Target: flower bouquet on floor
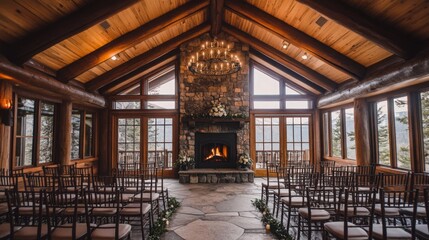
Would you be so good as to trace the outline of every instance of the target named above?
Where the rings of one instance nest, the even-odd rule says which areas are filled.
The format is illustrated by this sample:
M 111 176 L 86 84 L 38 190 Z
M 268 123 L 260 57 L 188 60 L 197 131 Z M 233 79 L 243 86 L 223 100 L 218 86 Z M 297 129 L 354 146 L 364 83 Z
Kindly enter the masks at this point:
M 250 169 L 252 166 L 253 161 L 252 160 L 248 154 L 244 153 L 245 154 L 240 154 L 238 161 L 238 168 L 244 170 Z
M 179 172 L 181 170 L 187 170 L 193 168 L 195 163 L 194 160 L 194 158 L 184 153 L 180 153 L 177 160 L 176 160 L 175 164 L 176 168 L 178 168 Z

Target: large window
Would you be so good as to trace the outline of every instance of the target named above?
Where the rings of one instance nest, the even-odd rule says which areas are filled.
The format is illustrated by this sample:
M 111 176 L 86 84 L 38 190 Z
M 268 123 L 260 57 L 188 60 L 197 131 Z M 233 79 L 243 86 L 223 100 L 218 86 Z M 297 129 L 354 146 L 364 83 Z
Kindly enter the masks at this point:
M 279 128 L 280 121 L 280 117 L 255 117 L 255 134 L 256 156 L 256 168 L 265 168 L 265 163 L 274 163 L 278 164 L 280 161 L 280 126 Z
M 291 83 L 285 78 L 273 73 L 261 66 L 257 65 L 252 67 L 252 72 L 253 76 L 252 83 L 252 109 L 276 109 L 299 110 L 313 109 L 313 104 L 312 97 L 306 92 Z
M 324 155 L 328 157 L 332 157 L 352 160 L 356 159 L 355 135 L 354 118 L 354 108 L 341 108 L 341 109 L 325 112 L 322 117 L 323 131 L 323 135 Z
M 83 110 L 73 109 L 72 114 L 71 125 L 71 159 L 74 160 L 81 159 L 94 156 L 94 127 L 93 129 L 94 123 L 94 114 Z
M 289 164 L 299 164 L 304 162 L 309 164 L 310 158 L 310 134 L 309 117 L 286 117 L 286 140 L 287 144 L 286 146 L 287 160 Z
M 411 169 L 410 143 L 409 138 L 409 127 L 408 104 L 408 97 L 403 96 L 380 101 L 375 103 L 377 144 L 377 156 L 378 164 L 407 169 Z
M 146 77 L 139 82 L 132 86 L 120 91 L 117 96 L 114 97 L 113 105 L 113 109 L 120 110 L 139 110 L 143 109 L 166 110 L 177 109 L 177 86 L 175 74 L 175 66 L 169 66 Z
M 429 173 L 429 91 L 425 91 L 420 94 L 421 110 L 421 127 L 423 134 L 422 133 L 423 141 L 423 150 L 424 166 L 424 170 Z
M 140 139 L 141 133 L 141 118 L 119 118 L 118 121 L 117 133 L 118 138 L 117 143 L 118 165 L 120 168 L 126 164 L 136 163 L 140 163 L 140 159 L 141 153 L 140 154 L 141 137 Z
M 148 163 L 156 162 L 159 163 L 163 163 L 163 166 L 170 168 L 172 167 L 173 155 L 173 118 L 148 118 L 148 133 L 147 131 L 148 140 L 147 146 L 148 152 Z
M 36 166 L 39 164 L 49 163 L 54 161 L 53 152 L 55 117 L 55 105 L 47 102 L 27 98 L 19 96 L 16 113 L 16 129 L 15 136 L 16 142 L 14 158 L 15 166 Z

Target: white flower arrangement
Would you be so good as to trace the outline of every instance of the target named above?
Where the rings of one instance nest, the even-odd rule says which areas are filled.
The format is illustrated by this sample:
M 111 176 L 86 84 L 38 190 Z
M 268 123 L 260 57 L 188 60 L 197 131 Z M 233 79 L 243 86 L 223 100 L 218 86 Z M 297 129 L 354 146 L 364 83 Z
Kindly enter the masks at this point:
M 218 101 L 212 101 L 212 106 L 210 110 L 209 111 L 209 115 L 212 117 L 225 117 L 227 116 L 227 112 L 226 111 L 225 106 Z
M 243 155 L 242 153 L 239 157 L 238 163 L 239 167 L 244 168 L 251 168 L 253 162 L 249 155 L 245 153 Z
M 176 162 L 175 161 L 176 167 L 181 168 L 186 168 L 193 167 L 194 163 L 194 161 L 193 157 L 189 156 L 188 155 L 184 153 L 180 153 Z

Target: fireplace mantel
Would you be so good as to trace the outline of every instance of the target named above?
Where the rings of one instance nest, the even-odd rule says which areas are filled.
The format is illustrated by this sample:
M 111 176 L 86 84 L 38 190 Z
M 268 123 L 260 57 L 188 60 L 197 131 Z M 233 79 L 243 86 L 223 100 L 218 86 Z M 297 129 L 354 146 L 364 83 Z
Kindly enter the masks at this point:
M 210 118 L 192 118 L 184 117 L 182 122 L 186 122 L 190 128 L 194 128 L 199 125 L 208 125 L 206 124 L 215 125 L 222 125 L 226 124 L 236 128 L 240 129 L 244 127 L 245 123 L 249 122 L 249 118 L 214 118 L 216 117 Z

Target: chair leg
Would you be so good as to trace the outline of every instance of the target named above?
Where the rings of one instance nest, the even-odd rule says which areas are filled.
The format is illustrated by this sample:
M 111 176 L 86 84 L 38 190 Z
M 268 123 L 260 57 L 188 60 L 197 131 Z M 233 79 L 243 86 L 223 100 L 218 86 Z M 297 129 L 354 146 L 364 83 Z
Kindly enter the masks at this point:
M 297 239 L 300 239 L 301 227 L 301 217 L 302 216 L 298 215 L 298 227 L 297 232 L 298 230 L 297 235 Z M 308 239 L 310 239 L 309 237 Z

